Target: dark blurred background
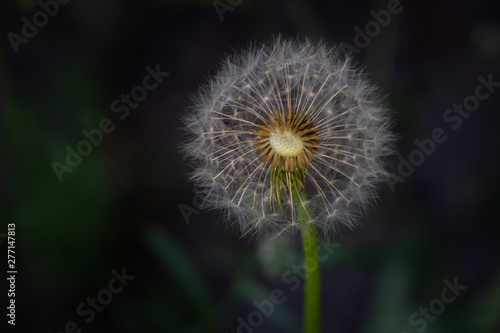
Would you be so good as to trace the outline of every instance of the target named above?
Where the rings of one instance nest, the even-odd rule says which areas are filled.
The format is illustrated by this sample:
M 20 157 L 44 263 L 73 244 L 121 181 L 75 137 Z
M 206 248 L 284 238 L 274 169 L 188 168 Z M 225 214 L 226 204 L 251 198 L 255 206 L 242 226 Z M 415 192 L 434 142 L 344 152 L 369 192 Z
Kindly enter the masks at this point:
M 266 41 L 274 33 L 322 39 L 351 50 L 356 60 L 383 90 L 385 105 L 392 110 L 401 158 L 418 162 L 413 171 L 405 173 L 400 157 L 392 160 L 400 181 L 380 189 L 379 204 L 360 220 L 361 227 L 330 240 L 339 246 L 322 264 L 324 332 L 500 332 L 500 308 L 498 135 L 500 88 L 490 84 L 490 95 L 473 106 L 479 76 L 500 83 L 500 13 L 495 1 L 401 1 L 348 1 L 252 0 L 146 1 L 93 0 L 51 1 L 3 1 L 0 7 L 1 46 L 0 51 L 0 202 L 2 277 L 6 274 L 7 224 L 16 223 L 16 325 L 1 332 L 228 332 L 301 332 L 302 287 L 293 292 L 281 275 L 302 262 L 300 240 L 289 237 L 276 239 L 240 237 L 239 233 L 226 227 L 216 214 L 197 210 L 195 189 L 185 180 L 189 169 L 175 147 L 183 140 L 179 118 L 190 104 L 190 96 L 217 68 L 224 55 L 247 45 L 249 41 Z M 74 150 L 85 137 L 83 133 L 98 128 L 105 117 L 114 126 L 91 146 L 92 152 L 66 166 L 67 145 Z M 242 325 L 256 309 L 253 303 L 269 299 L 272 289 L 282 290 L 287 300 L 255 327 Z M 430 139 L 435 128 L 442 128 L 447 138 L 427 156 L 420 153 L 415 141 Z M 140 93 L 148 68 L 170 73 L 144 97 Z M 468 287 L 449 304 L 442 303 L 443 280 L 455 281 Z M 123 272 L 130 277 L 120 292 L 110 293 L 109 281 Z M 125 108 L 126 102 L 112 103 L 133 90 L 145 100 Z M 6 321 L 7 285 L 5 276 L 0 284 L 2 297 L 2 326 Z M 467 100 L 476 111 L 450 114 L 447 110 Z M 92 309 L 87 297 L 100 299 L 106 304 Z M 383 18 L 389 7 L 398 13 Z M 52 15 L 40 14 L 43 5 Z

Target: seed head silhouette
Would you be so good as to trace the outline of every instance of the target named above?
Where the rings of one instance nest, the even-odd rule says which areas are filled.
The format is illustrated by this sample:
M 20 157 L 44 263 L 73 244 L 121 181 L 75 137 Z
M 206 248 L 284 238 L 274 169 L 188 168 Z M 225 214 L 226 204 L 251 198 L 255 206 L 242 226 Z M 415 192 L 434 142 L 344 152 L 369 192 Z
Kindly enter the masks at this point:
M 374 201 L 376 186 L 390 176 L 386 169 L 386 157 L 392 153 L 393 137 L 389 130 L 391 124 L 385 108 L 381 106 L 379 91 L 367 79 L 365 74 L 353 65 L 349 56 L 340 54 L 339 49 L 320 42 L 288 40 L 278 36 L 268 43 L 250 46 L 245 50 L 227 58 L 216 75 L 195 95 L 193 106 L 183 120 L 190 137 L 182 146 L 182 150 L 194 165 L 190 180 L 205 193 L 204 207 L 223 210 L 225 221 L 238 227 L 243 234 L 270 231 L 277 234 L 302 228 L 298 222 L 297 191 L 304 191 L 300 204 L 308 207 L 310 222 L 324 235 L 335 233 L 340 223 L 353 228 L 362 209 Z

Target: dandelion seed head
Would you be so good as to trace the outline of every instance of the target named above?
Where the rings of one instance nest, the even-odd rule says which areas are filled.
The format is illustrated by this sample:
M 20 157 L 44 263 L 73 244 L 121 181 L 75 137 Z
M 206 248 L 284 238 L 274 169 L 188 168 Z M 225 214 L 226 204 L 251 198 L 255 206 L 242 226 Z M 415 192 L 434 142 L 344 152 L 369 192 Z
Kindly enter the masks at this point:
M 392 153 L 392 138 L 387 111 L 380 104 L 376 89 L 346 56 L 342 56 L 337 48 L 309 41 L 288 40 L 278 37 L 266 44 L 252 45 L 245 50 L 227 58 L 218 72 L 196 95 L 193 106 L 183 120 L 190 136 L 181 148 L 193 163 L 192 181 L 205 195 L 205 208 L 222 209 L 225 220 L 238 227 L 244 235 L 269 230 L 278 233 L 299 229 L 298 215 L 293 198 L 295 179 L 300 183 L 306 195 L 308 209 L 312 215 L 311 221 L 322 234 L 335 233 L 341 223 L 353 228 L 359 215 L 374 200 L 376 186 L 389 177 L 385 164 L 385 157 Z

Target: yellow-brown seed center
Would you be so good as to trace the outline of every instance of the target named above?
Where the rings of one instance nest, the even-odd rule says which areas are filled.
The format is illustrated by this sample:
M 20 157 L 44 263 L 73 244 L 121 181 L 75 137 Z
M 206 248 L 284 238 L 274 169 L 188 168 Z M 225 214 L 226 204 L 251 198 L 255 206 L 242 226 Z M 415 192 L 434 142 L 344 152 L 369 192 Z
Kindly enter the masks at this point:
M 270 114 L 268 120 L 263 120 L 264 125 L 258 125 L 259 129 L 253 132 L 258 138 L 253 141 L 258 145 L 253 149 L 260 152 L 259 156 L 262 158 L 264 163 L 270 163 L 272 168 L 282 165 L 286 172 L 292 172 L 297 169 L 305 171 L 310 162 L 314 159 L 320 147 L 321 138 L 317 133 L 319 130 L 309 117 L 294 110 L 285 111 L 281 110 Z
M 290 132 L 286 131 L 282 133 L 278 132 L 271 133 L 269 137 L 269 143 L 272 149 L 278 154 L 283 157 L 296 157 L 302 152 L 303 148 L 303 144 L 301 138 L 300 138 Z

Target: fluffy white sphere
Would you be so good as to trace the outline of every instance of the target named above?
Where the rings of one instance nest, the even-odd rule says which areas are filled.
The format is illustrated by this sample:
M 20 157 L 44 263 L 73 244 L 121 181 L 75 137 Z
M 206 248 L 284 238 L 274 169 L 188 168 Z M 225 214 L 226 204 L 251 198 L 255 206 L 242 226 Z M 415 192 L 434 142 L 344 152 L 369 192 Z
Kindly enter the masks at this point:
M 193 164 L 192 182 L 206 195 L 205 208 L 223 209 L 227 221 L 240 227 L 243 233 L 253 233 L 267 229 L 277 233 L 300 228 L 291 189 L 280 192 L 281 205 L 273 198 L 271 176 L 277 165 L 287 172 L 304 172 L 304 189 L 307 199 L 306 204 L 318 231 L 327 234 L 334 232 L 340 223 L 353 226 L 360 210 L 374 198 L 376 184 L 388 178 L 383 159 L 392 152 L 392 136 L 389 131 L 390 123 L 377 95 L 377 91 L 367 80 L 364 74 L 353 66 L 349 58 L 341 55 L 338 49 L 309 41 L 288 40 L 278 37 L 267 44 L 252 45 L 244 51 L 227 58 L 216 75 L 199 91 L 187 116 L 183 120 L 191 136 L 182 148 Z

